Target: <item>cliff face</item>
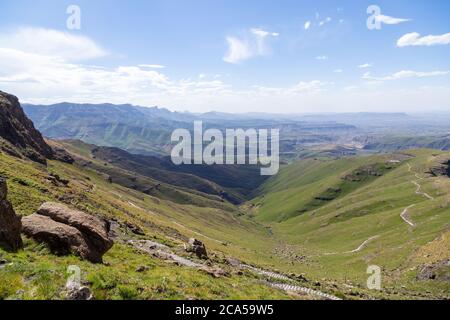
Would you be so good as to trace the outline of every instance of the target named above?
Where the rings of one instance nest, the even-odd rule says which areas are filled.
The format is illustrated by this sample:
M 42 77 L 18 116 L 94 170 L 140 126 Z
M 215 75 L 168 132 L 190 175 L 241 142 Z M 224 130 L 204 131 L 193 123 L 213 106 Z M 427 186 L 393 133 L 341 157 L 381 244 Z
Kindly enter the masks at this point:
M 36 130 L 31 120 L 27 118 L 21 106 L 17 97 L 0 91 L 0 149 L 10 154 L 21 157 L 25 157 L 40 163 L 45 164 L 47 159 L 51 159 L 55 156 L 52 148 L 45 142 L 40 132 Z
M 22 226 L 20 217 L 16 215 L 11 204 L 7 199 L 7 188 L 6 181 L 0 177 L 0 247 L 8 250 L 15 251 L 22 247 L 22 240 L 20 235 Z

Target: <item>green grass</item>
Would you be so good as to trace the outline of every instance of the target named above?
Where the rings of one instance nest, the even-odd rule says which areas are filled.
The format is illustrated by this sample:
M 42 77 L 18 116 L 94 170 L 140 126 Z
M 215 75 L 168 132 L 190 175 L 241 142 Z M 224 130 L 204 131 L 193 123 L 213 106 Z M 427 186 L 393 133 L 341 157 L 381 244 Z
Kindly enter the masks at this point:
M 448 296 L 450 285 L 447 283 L 414 281 L 414 275 L 420 270 L 420 265 L 414 262 L 412 258 L 417 250 L 435 239 L 449 228 L 450 220 L 448 203 L 450 192 L 450 183 L 447 177 L 432 178 L 426 175 L 427 168 L 440 162 L 440 158 L 449 158 L 450 154 L 425 150 L 409 151 L 413 157 L 387 170 L 383 169 L 379 176 L 366 177 L 356 182 L 350 182 L 341 178 L 353 174 L 362 166 L 374 163 L 385 164 L 391 157 L 387 155 L 345 159 L 334 161 L 308 160 L 283 168 L 279 176 L 274 177 L 262 186 L 259 197 L 251 202 L 256 208 L 252 214 L 255 219 L 269 224 L 275 236 L 285 243 L 297 245 L 297 250 L 309 258 L 306 263 L 296 265 L 295 272 L 303 272 L 316 278 L 325 276 L 342 281 L 348 280 L 363 287 L 367 277 L 366 270 L 368 265 L 373 264 L 382 266 L 385 275 L 384 282 L 385 287 L 413 287 L 419 292 L 431 292 Z M 436 200 L 430 200 L 415 193 L 416 188 L 410 180 L 416 180 L 415 171 L 424 177 L 420 182 L 422 190 L 434 196 Z M 417 225 L 413 230 L 399 217 L 403 209 L 412 204 L 417 204 L 410 211 L 410 217 Z M 344 253 L 356 249 L 365 241 L 379 235 L 358 253 Z M 330 186 L 342 190 L 337 194 L 329 190 Z M 450 249 L 440 258 L 450 259 Z M 412 166 L 413 172 L 408 171 L 407 162 Z M 321 199 L 329 196 L 327 200 L 317 201 L 318 194 Z M 431 156 L 435 152 L 436 157 Z
M 234 257 L 251 264 L 288 273 L 304 273 L 309 281 L 304 285 L 313 286 L 314 282 L 320 282 L 318 289 L 348 298 L 357 298 L 354 294 L 379 298 L 428 298 L 448 296 L 449 284 L 433 281 L 417 282 L 414 277 L 425 262 L 415 256 L 449 228 L 449 178 L 430 178 L 424 173 L 442 158 L 449 158 L 450 154 L 427 150 L 410 151 L 411 156 L 403 162 L 374 176 L 364 176 L 359 182 L 343 179 L 368 165 L 385 164 L 392 156 L 383 155 L 335 160 L 304 160 L 282 168 L 281 172 L 261 186 L 255 199 L 240 208 L 232 206 L 203 206 L 181 203 L 157 196 L 149 195 L 120 184 L 109 183 L 103 173 L 90 168 L 53 161 L 46 167 L 0 154 L 0 175 L 8 177 L 9 198 L 18 213 L 24 215 L 32 214 L 44 201 L 59 201 L 93 214 L 135 224 L 145 230 L 146 236 L 136 236 L 125 230 L 128 236 L 156 240 L 177 249 L 190 237 L 196 237 L 205 242 L 212 260 L 224 268 L 230 268 L 223 262 L 226 257 Z M 225 299 L 238 298 L 261 299 L 283 299 L 292 297 L 280 291 L 271 289 L 259 283 L 257 277 L 247 272 L 242 275 L 232 273 L 231 277 L 215 279 L 200 271 L 176 266 L 140 253 L 125 244 L 117 243 L 105 256 L 106 265 L 95 265 L 82 261 L 76 257 L 55 257 L 43 246 L 27 239 L 25 249 L 16 254 L 0 251 L 0 257 L 14 264 L 0 270 L 0 298 L 49 299 L 61 299 L 69 265 L 78 265 L 82 270 L 82 277 L 98 299 Z M 383 292 L 374 292 L 365 288 L 367 266 L 371 264 L 381 265 L 383 272 Z M 433 202 L 415 193 L 414 173 L 408 171 L 407 163 L 425 179 L 420 182 L 423 190 L 436 198 Z M 418 226 L 412 230 L 400 218 L 401 211 L 412 203 L 417 204 L 410 212 L 410 217 Z M 68 185 L 55 185 L 47 178 L 50 173 L 70 181 Z M 346 254 L 374 235 L 380 235 L 359 252 Z M 143 265 L 149 268 L 145 273 L 137 273 L 136 268 Z M 435 261 L 448 257 L 449 252 L 444 250 Z M 199 201 L 215 201 L 198 193 Z M 309 205 L 317 198 L 327 199 L 314 206 Z M 78 154 L 83 157 L 81 148 Z

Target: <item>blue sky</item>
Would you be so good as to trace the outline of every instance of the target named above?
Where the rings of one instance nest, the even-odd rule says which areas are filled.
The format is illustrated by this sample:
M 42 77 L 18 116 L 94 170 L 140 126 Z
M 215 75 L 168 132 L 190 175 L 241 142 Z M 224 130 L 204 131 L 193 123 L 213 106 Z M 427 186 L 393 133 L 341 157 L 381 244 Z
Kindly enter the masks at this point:
M 33 1 L 17 0 L 0 2 L 0 89 L 17 95 L 25 102 L 52 103 L 61 101 L 131 103 L 148 106 L 159 105 L 173 110 L 242 112 L 251 111 L 298 113 L 365 111 L 450 111 L 450 1 L 437 1 L 391 1 L 298 1 L 236 0 L 88 1 Z M 66 11 L 69 5 L 77 5 L 81 11 L 81 30 L 69 30 L 66 23 L 69 16 Z M 367 26 L 367 7 L 376 4 L 382 12 L 377 18 L 381 25 L 380 30 L 369 30 Z

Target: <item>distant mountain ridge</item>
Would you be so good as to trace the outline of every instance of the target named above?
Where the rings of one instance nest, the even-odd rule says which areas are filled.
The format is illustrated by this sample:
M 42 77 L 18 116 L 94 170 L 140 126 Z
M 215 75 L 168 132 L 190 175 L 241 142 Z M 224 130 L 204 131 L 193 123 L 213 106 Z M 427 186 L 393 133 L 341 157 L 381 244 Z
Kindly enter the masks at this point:
M 283 146 L 296 144 L 300 135 L 307 136 L 313 141 L 324 142 L 324 134 L 333 136 L 337 133 L 357 130 L 355 126 L 328 121 L 324 123 L 310 123 L 299 120 L 270 118 L 260 119 L 237 115 L 213 112 L 202 114 L 172 112 L 166 109 L 154 107 L 149 108 L 126 104 L 122 105 L 106 104 L 83 104 L 61 103 L 49 106 L 24 104 L 24 109 L 27 114 L 34 122 L 37 128 L 47 137 L 54 139 L 68 139 L 79 140 L 100 146 L 115 147 L 137 154 L 156 156 L 167 156 L 171 149 L 171 135 L 174 129 L 182 128 L 193 131 L 193 121 L 198 120 L 203 120 L 205 128 L 215 128 L 223 130 L 227 128 L 280 128 L 281 140 L 285 140 Z

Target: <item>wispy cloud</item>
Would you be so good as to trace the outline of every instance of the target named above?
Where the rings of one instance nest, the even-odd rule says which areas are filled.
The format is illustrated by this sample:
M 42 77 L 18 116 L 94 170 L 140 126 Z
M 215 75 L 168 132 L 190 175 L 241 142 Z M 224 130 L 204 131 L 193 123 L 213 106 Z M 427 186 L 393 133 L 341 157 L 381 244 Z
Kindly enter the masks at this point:
M 336 69 L 332 72 L 337 73 L 343 73 L 343 70 L 341 69 Z
M 324 55 L 320 56 L 318 56 L 317 55 L 316 60 L 328 60 L 328 57 Z
M 141 64 L 138 66 L 143 68 L 158 69 L 162 69 L 166 68 L 166 66 L 157 64 Z
M 385 15 L 381 15 L 381 14 L 377 16 L 376 15 L 375 19 L 380 22 L 384 24 L 390 25 L 394 25 L 406 22 L 411 21 L 411 19 L 397 18 Z
M 0 35 L 0 47 L 6 47 L 26 52 L 32 52 L 36 54 L 55 57 L 67 61 L 81 61 L 104 57 L 109 53 L 93 40 L 87 37 L 51 29 L 24 27 L 7 34 Z
M 384 77 L 376 77 L 372 76 L 370 72 L 366 72 L 363 76 L 363 79 L 367 80 L 378 81 L 387 81 L 404 79 L 411 78 L 422 78 L 427 77 L 444 76 L 450 74 L 450 71 L 440 71 L 440 70 L 428 72 L 420 72 L 408 70 L 403 70 Z
M 234 36 L 228 36 L 226 40 L 228 44 L 228 51 L 223 59 L 226 63 L 236 64 L 249 59 L 253 57 L 266 55 L 270 52 L 270 48 L 266 40 L 270 37 L 278 37 L 279 33 L 274 32 L 270 32 L 262 29 L 257 28 L 253 28 L 248 32 L 246 32 L 244 36 L 239 38 Z
M 372 67 L 372 64 L 368 63 L 366 63 L 364 64 L 358 65 L 358 68 L 363 69 Z
M 402 36 L 397 42 L 397 47 L 416 46 L 426 46 L 443 45 L 450 44 L 450 33 L 439 35 L 434 35 L 422 36 L 416 32 L 412 32 L 414 33 L 409 33 Z

